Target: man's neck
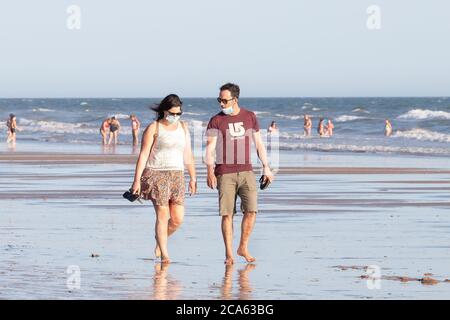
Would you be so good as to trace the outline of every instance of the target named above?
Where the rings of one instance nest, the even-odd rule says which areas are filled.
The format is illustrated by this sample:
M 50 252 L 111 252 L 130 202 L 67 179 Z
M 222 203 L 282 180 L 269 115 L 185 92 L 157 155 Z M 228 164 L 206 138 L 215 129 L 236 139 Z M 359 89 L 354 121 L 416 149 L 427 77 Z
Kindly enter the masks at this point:
M 240 109 L 239 105 L 236 105 L 236 109 L 235 107 L 234 110 L 232 114 L 229 115 L 231 116 L 235 116 L 239 114 L 240 113 Z

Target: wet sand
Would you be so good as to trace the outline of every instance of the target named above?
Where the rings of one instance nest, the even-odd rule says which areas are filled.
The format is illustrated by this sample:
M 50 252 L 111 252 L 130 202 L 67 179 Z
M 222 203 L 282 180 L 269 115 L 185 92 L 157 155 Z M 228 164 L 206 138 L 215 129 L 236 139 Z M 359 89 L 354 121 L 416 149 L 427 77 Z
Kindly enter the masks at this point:
M 109 154 L 0 152 L 0 252 L 0 299 L 302 299 L 450 299 L 450 256 L 450 199 L 449 194 L 450 168 L 430 161 L 382 157 L 383 167 L 378 166 L 373 157 L 355 157 L 353 163 L 343 156 L 331 155 L 327 158 L 313 155 L 289 161 L 280 168 L 274 184 L 260 194 L 260 209 L 250 245 L 251 252 L 258 260 L 250 266 L 237 256 L 234 267 L 223 266 L 223 246 L 217 209 L 217 193 L 205 186 L 205 169 L 199 164 L 199 194 L 186 200 L 186 217 L 182 228 L 170 239 L 169 248 L 173 264 L 163 267 L 153 259 L 155 216 L 150 204 L 129 203 L 120 196 L 131 184 L 136 154 Z M 81 273 L 80 289 L 67 287 L 69 266 L 79 266 Z M 376 266 L 380 272 L 378 277 L 367 274 L 367 266 Z M 235 219 L 236 227 L 242 218 L 239 213 Z M 239 239 L 235 235 L 235 249 Z

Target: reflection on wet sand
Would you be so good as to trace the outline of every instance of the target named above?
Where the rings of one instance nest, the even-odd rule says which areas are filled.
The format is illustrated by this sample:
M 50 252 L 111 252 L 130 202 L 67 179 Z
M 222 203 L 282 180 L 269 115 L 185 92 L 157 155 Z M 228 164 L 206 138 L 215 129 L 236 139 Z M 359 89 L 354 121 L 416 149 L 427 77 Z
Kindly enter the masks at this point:
M 249 276 L 250 271 L 256 268 L 256 264 L 248 264 L 243 268 L 238 271 L 238 279 L 239 289 L 236 298 L 242 300 L 248 300 L 253 299 L 251 295 L 253 291 L 250 281 Z M 221 300 L 229 300 L 233 299 L 233 271 L 234 265 L 226 265 L 224 277 L 222 282 L 221 293 Z
M 9 142 L 7 145 L 7 147 L 8 151 L 12 152 L 16 151 L 16 143 L 14 142 Z
M 248 276 L 250 272 L 251 271 L 256 268 L 256 264 L 247 264 L 244 268 L 239 270 L 238 272 L 239 276 L 238 280 L 239 284 L 239 294 L 238 299 L 243 300 L 248 300 L 253 299 L 251 295 L 253 291 L 250 281 Z
M 172 279 L 168 273 L 169 264 L 165 264 L 157 263 L 155 266 L 155 272 L 153 278 L 153 294 L 152 299 L 157 300 L 174 300 L 178 299 L 182 291 L 182 287 L 179 281 Z
M 112 145 L 105 144 L 107 145 L 102 145 L 102 148 L 103 154 L 116 154 L 116 145 L 112 144 Z
M 139 145 L 133 145 L 132 149 L 132 153 L 130 154 L 134 155 L 138 155 L 140 151 L 140 149 Z
M 224 300 L 231 300 L 232 298 L 232 283 L 233 265 L 225 265 L 225 273 L 222 284 L 221 291 L 221 299 Z

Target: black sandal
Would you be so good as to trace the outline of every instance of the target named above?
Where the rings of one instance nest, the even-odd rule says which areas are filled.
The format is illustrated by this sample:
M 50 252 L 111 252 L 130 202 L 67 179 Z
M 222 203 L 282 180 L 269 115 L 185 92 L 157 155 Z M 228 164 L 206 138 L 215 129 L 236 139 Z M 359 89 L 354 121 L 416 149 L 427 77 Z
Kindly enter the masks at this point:
M 259 180 L 260 185 L 260 189 L 263 190 L 267 188 L 269 186 L 270 182 L 268 178 L 264 175 L 262 175 Z

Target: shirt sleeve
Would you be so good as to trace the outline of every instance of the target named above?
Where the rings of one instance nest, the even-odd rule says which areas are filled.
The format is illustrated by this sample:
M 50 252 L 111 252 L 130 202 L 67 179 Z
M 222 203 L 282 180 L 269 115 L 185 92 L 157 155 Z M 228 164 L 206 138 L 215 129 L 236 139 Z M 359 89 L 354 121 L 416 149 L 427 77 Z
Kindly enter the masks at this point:
M 217 120 L 214 116 L 213 118 L 211 118 L 207 126 L 206 132 L 206 136 L 209 137 L 217 137 L 219 128 L 218 125 Z

